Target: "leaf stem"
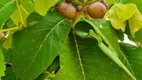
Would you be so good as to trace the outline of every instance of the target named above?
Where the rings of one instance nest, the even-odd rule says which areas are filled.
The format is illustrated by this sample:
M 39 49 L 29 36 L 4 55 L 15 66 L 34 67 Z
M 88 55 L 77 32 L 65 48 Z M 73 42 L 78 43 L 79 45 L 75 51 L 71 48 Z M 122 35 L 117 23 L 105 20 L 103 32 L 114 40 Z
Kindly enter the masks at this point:
M 76 47 L 78 58 L 80 65 L 81 70 L 82 72 L 83 80 L 86 80 L 86 78 L 83 66 L 80 54 L 79 47 L 75 36 L 72 31 L 74 42 Z
M 5 32 L 17 30 L 19 30 L 23 27 L 18 27 L 20 26 L 16 27 L 6 29 L 0 30 L 0 32 L 3 32 L 1 33 Z
M 77 13 L 77 16 L 75 20 L 73 20 L 72 25 L 73 30 L 77 22 L 80 22 L 78 21 L 82 18 L 83 14 L 81 13 Z

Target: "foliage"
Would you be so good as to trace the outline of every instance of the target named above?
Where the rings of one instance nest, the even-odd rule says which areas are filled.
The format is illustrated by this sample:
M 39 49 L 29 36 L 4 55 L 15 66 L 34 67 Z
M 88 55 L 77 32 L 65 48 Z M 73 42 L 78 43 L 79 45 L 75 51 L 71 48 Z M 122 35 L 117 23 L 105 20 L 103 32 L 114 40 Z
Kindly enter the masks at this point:
M 5 75 L 4 70 L 5 72 L 5 66 L 4 57 L 2 53 L 2 51 L 0 51 L 0 77 Z
M 141 1 L 131 0 L 107 0 L 109 8 L 104 18 L 98 19 L 93 19 L 88 15 L 86 10 L 90 3 L 98 1 L 100 2 L 103 0 L 73 0 L 72 3 L 67 3 L 74 8 L 81 5 L 84 9 L 79 12 L 75 13 L 76 15 L 75 20 L 70 20 L 62 16 L 64 15 L 68 15 L 65 10 L 59 10 L 64 12 L 58 13 L 56 3 L 60 2 L 64 2 L 64 0 L 0 0 L 0 63 L 0 80 L 141 80 L 142 76 L 141 74 L 142 60 L 142 43 L 142 34 L 142 18 L 141 11 L 142 13 L 142 8 L 140 7 Z M 136 45 L 124 43 L 124 35 L 127 35 L 129 39 L 133 41 Z M 61 8 L 67 10 L 68 6 L 65 8 Z

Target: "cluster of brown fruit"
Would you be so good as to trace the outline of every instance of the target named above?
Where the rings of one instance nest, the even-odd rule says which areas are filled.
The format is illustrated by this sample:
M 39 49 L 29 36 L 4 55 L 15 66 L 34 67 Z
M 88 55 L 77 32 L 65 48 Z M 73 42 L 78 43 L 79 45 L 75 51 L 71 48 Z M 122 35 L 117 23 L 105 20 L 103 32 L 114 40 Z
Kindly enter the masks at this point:
M 73 20 L 76 18 L 77 12 L 83 12 L 85 10 L 90 17 L 98 19 L 102 19 L 105 15 L 106 11 L 107 11 L 108 7 L 106 0 L 102 0 L 102 2 L 94 2 L 88 5 L 86 9 L 83 8 L 83 6 L 77 6 L 76 8 L 71 4 L 73 0 L 65 0 L 65 2 L 59 3 L 56 4 L 56 11 L 63 15 L 65 18 Z

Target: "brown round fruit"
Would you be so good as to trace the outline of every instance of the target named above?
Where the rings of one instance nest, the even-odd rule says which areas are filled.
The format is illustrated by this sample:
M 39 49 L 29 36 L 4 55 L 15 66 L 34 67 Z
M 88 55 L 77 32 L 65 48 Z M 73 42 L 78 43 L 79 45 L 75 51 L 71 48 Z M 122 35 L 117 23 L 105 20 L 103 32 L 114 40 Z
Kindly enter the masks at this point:
M 106 9 L 105 5 L 99 2 L 93 2 L 95 3 L 90 4 L 87 9 L 87 13 L 88 13 L 90 17 L 95 18 L 103 18 L 105 15 L 107 9 Z
M 102 0 L 102 2 L 106 7 L 107 10 L 109 7 L 106 1 L 107 0 Z
M 65 18 L 70 19 L 72 20 L 76 18 L 76 14 L 77 12 L 75 8 L 75 7 L 68 3 L 64 2 L 60 4 L 58 10 L 58 12 L 64 16 Z
M 74 0 L 65 0 L 65 2 L 70 3 Z
M 82 6 L 77 6 L 76 9 L 78 12 L 82 12 L 84 10 Z

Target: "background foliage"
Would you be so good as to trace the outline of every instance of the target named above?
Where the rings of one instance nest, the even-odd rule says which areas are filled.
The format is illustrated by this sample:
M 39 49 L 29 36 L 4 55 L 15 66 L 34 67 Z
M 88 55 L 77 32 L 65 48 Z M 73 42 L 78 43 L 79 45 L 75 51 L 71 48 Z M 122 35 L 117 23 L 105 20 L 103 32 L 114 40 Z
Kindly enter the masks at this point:
M 60 14 L 55 11 L 55 4 L 59 2 L 63 2 L 63 0 L 0 0 L 0 37 L 3 36 L 0 39 L 0 80 L 62 80 L 122 80 L 141 80 L 142 76 L 141 74 L 142 60 L 142 50 L 141 46 L 142 38 L 142 31 L 141 27 L 142 17 L 141 15 L 142 9 L 141 7 L 142 1 L 132 0 L 107 0 L 109 7 L 110 7 L 107 14 L 108 19 L 94 19 L 86 17 L 83 13 L 73 21 L 65 18 Z M 129 44 L 123 42 L 124 40 L 124 34 L 128 36 L 128 38 L 137 44 L 137 46 Z M 89 0 L 73 0 L 82 3 L 84 1 L 91 1 Z M 123 21 L 125 24 L 124 28 L 118 21 Z M 130 33 L 136 29 L 138 29 L 134 33 Z M 74 3 L 75 6 L 79 4 Z M 125 13 L 125 11 L 129 12 L 131 13 Z M 134 6 L 130 6 L 131 3 Z M 129 8 L 135 8 L 133 9 L 127 9 Z M 131 27 L 135 27 L 132 30 Z M 137 21 L 138 23 L 134 22 Z

